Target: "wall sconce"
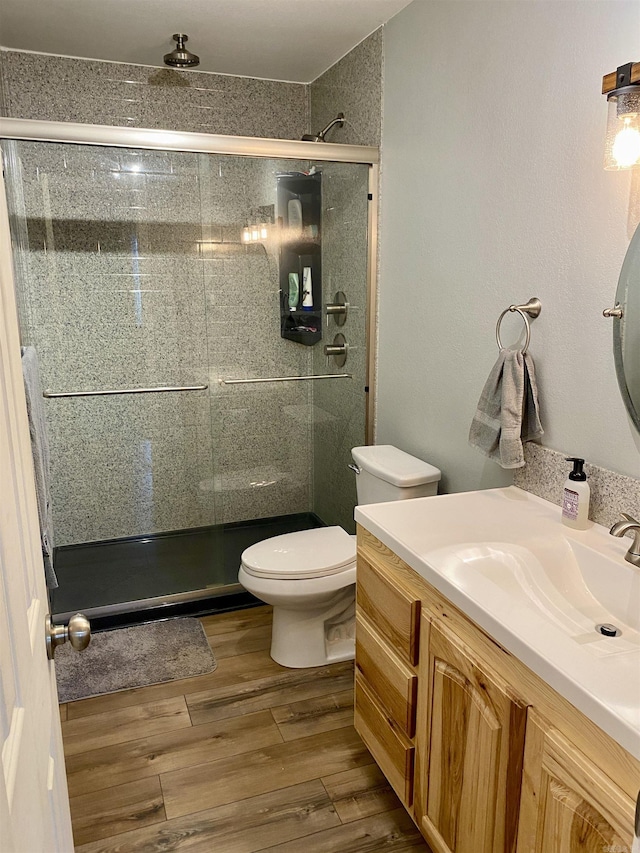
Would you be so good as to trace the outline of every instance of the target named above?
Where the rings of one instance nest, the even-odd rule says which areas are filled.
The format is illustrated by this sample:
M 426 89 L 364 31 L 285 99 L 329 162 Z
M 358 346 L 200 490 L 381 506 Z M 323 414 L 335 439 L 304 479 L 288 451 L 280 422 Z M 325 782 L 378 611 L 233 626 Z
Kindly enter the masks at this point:
M 640 165 L 640 63 L 628 63 L 603 77 L 602 93 L 608 96 L 608 119 L 605 146 L 605 170 L 624 170 Z

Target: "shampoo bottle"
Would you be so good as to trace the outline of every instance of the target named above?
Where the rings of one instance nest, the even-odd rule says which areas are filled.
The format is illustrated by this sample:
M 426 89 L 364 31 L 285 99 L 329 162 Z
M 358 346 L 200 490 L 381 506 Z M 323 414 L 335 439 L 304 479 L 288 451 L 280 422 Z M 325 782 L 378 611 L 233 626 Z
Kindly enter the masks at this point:
M 293 272 L 288 274 L 288 306 L 290 311 L 293 311 L 297 309 L 299 298 L 299 278 L 298 273 Z
M 312 272 L 311 267 L 303 267 L 302 294 L 302 310 L 307 311 L 313 310 L 312 279 Z
M 565 525 L 574 529 L 582 530 L 587 529 L 590 497 L 590 488 L 586 480 L 586 475 L 583 470 L 584 459 L 578 458 L 569 458 L 565 460 L 573 463 L 573 469 L 569 474 L 564 486 L 562 505 L 562 521 Z

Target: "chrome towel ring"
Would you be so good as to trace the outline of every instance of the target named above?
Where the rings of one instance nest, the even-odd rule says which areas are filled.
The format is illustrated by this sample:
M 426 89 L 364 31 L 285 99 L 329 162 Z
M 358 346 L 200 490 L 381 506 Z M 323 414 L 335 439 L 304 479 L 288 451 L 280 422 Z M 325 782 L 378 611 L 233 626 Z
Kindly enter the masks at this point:
M 534 297 L 529 300 L 526 304 L 520 305 L 511 305 L 500 314 L 496 326 L 496 342 L 500 351 L 504 348 L 500 338 L 500 325 L 505 315 L 509 312 L 518 312 L 521 316 L 524 322 L 526 331 L 526 339 L 522 351 L 523 355 L 527 352 L 530 342 L 530 321 L 528 318 L 534 319 L 539 316 L 542 307 L 539 299 Z

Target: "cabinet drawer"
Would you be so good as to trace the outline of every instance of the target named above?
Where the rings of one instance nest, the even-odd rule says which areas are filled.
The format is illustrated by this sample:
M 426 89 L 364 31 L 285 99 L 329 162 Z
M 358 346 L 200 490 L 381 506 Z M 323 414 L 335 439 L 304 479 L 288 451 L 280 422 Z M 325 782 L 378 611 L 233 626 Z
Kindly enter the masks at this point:
M 408 737 L 413 737 L 415 730 L 415 717 L 417 686 L 417 674 L 393 652 L 372 626 L 364 614 L 358 611 L 356 618 L 356 667 L 362 674 L 378 700 Z
M 411 664 L 416 664 L 418 659 L 418 650 L 420 611 L 420 601 L 411 593 L 400 585 L 393 577 L 377 567 L 376 568 L 359 552 L 357 568 L 357 603 L 361 613 L 365 614 L 371 624 L 387 639 L 394 650 Z
M 355 687 L 355 728 L 396 793 L 407 808 L 412 804 L 413 792 L 414 748 L 399 730 L 394 727 L 393 723 L 380 707 L 367 687 L 361 675 L 356 672 Z

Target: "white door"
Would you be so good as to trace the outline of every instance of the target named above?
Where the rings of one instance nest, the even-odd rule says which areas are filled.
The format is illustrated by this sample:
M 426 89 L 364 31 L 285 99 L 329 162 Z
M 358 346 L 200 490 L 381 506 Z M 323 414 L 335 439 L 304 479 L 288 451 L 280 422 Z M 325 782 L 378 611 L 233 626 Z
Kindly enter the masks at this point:
M 4 182 L 0 172 L 0 750 L 0 852 L 5 853 L 69 853 L 73 846 L 58 707 L 54 665 L 47 660 L 45 641 L 45 618 L 48 611 L 23 383 Z

